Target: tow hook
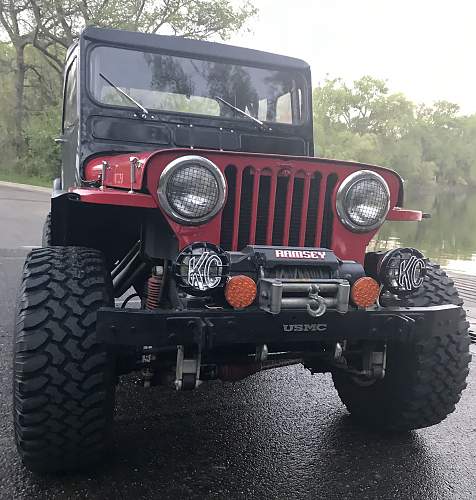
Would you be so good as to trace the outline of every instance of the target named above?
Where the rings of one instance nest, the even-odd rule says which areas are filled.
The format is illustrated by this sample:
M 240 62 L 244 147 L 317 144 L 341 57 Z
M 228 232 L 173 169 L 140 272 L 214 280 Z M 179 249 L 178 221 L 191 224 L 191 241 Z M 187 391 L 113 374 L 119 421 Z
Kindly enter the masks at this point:
M 266 361 L 268 357 L 268 353 L 269 353 L 267 344 L 263 344 L 256 347 L 255 362 L 259 363 L 260 362 Z
M 352 370 L 348 370 L 349 372 L 354 374 L 353 379 L 357 385 L 364 386 L 372 385 L 377 380 L 383 379 L 385 377 L 386 365 L 386 355 L 387 347 L 385 344 L 382 350 L 376 351 L 367 351 L 363 354 L 362 365 L 363 370 L 359 372 Z
M 309 289 L 308 298 L 309 296 L 310 301 L 307 305 L 307 311 L 310 316 L 315 317 L 319 317 L 323 315 L 326 311 L 327 307 L 326 303 L 323 297 L 319 296 L 319 286 L 315 284 L 312 284 Z
M 177 348 L 176 375 L 175 382 L 175 387 L 177 391 L 186 390 L 192 390 L 197 388 L 200 384 L 201 347 L 199 345 L 198 350 L 192 357 L 186 357 L 185 346 L 180 344 Z
M 368 360 L 364 358 L 364 363 L 367 362 L 367 366 L 365 367 L 369 373 L 371 373 L 371 378 L 382 379 L 385 377 L 386 363 L 386 344 L 382 351 L 374 351 L 370 352 L 368 356 Z

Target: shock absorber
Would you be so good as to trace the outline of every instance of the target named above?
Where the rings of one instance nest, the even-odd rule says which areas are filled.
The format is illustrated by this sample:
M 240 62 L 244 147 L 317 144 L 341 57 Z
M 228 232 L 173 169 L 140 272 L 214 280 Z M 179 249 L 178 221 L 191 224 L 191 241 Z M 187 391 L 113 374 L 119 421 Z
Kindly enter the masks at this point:
M 159 306 L 163 281 L 163 274 L 164 274 L 162 266 L 156 266 L 153 270 L 152 275 L 148 278 L 147 285 L 147 297 L 145 307 L 148 310 L 153 310 L 158 308 Z

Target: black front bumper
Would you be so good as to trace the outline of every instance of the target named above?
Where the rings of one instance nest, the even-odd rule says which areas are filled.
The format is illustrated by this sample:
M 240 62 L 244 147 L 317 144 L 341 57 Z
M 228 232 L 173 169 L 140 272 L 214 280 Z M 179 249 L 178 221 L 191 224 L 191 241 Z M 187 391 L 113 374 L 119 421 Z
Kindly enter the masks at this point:
M 458 328 L 460 317 L 460 307 L 452 305 L 421 308 L 385 308 L 371 311 L 353 310 L 343 314 L 331 311 L 318 318 L 311 318 L 305 310 L 284 311 L 277 315 L 272 315 L 258 309 L 239 311 L 210 310 L 206 309 L 194 310 L 164 310 L 152 311 L 125 309 L 103 308 L 98 312 L 97 333 L 99 340 L 109 345 L 126 346 L 150 346 L 161 348 L 187 344 L 200 344 L 206 349 L 244 344 L 265 344 L 293 348 L 297 345 L 319 342 L 330 342 L 342 340 L 376 340 L 409 342 L 440 335 Z

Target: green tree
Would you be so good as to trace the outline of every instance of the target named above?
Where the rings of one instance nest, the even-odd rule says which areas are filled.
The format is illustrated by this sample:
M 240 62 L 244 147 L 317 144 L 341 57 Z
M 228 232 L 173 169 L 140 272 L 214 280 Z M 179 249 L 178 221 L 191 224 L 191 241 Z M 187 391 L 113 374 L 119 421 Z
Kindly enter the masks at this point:
M 476 116 L 460 117 L 458 105 L 445 101 L 439 101 L 431 105 L 417 106 L 400 93 L 390 93 L 386 82 L 365 75 L 350 86 L 340 79 L 327 79 L 314 90 L 314 110 L 315 140 L 317 155 L 380 164 L 396 169 L 404 178 L 422 181 L 434 181 L 439 183 L 476 185 Z
M 61 106 L 61 86 L 64 56 L 67 48 L 75 41 L 84 27 L 90 25 L 135 30 L 153 33 L 173 34 L 196 39 L 217 38 L 225 39 L 244 27 L 246 23 L 258 10 L 247 0 L 64 0 L 0 0 L 0 32 L 10 41 L 1 45 L 0 60 L 2 91 L 0 98 L 6 105 L 0 109 L 0 131 L 5 132 L 0 140 L 7 148 L 12 149 L 17 165 L 27 165 L 26 158 L 31 159 L 39 164 L 39 171 L 50 176 L 52 169 L 46 166 L 57 158 L 56 149 L 51 139 L 59 133 L 60 119 L 54 124 L 52 118 L 57 117 Z
M 61 2 L 54 0 L 29 0 L 31 15 L 34 19 L 37 35 L 34 40 L 34 46 L 49 59 L 53 67 L 61 73 L 64 50 L 77 39 L 81 30 L 86 26 L 96 26 L 123 29 L 142 32 L 171 34 L 196 39 L 204 39 L 215 37 L 226 39 L 233 33 L 242 29 L 248 20 L 258 12 L 249 1 L 233 2 L 229 0 L 69 0 Z
M 9 38 L 13 52 L 13 63 L 11 69 L 14 79 L 15 97 L 14 120 L 14 132 L 12 136 L 12 143 L 17 156 L 21 154 L 23 147 L 23 128 L 24 106 L 25 78 L 26 78 L 27 66 L 25 59 L 25 53 L 28 47 L 32 42 L 34 34 L 29 25 L 30 14 L 28 1 L 0 0 L 0 23 L 5 33 Z

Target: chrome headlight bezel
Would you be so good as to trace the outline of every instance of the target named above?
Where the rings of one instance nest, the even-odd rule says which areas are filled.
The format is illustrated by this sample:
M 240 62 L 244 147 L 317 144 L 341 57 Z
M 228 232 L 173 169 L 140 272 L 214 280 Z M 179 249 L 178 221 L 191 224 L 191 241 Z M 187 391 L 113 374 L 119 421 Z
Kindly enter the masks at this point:
M 342 224 L 352 231 L 361 233 L 365 232 L 369 232 L 378 228 L 382 225 L 386 218 L 390 207 L 390 190 L 388 185 L 384 178 L 375 172 L 368 170 L 360 170 L 362 171 L 355 172 L 346 177 L 338 189 L 336 197 L 336 205 L 337 213 Z M 383 188 L 387 198 L 387 200 L 384 212 L 374 223 L 368 225 L 358 224 L 349 217 L 347 202 L 347 197 L 351 189 L 357 184 L 363 180 L 368 180 L 369 178 L 380 183 Z
M 160 176 L 157 191 L 159 201 L 161 206 L 170 218 L 179 223 L 185 225 L 200 225 L 212 220 L 223 207 L 226 199 L 227 189 L 226 181 L 224 176 L 217 166 L 211 161 L 206 158 L 195 155 L 187 155 L 175 159 L 166 166 Z M 167 193 L 167 187 L 170 180 L 180 169 L 184 168 L 188 164 L 192 164 L 205 169 L 214 176 L 218 187 L 218 194 L 216 203 L 212 210 L 203 216 L 191 218 L 187 217 L 180 213 L 173 207 L 169 201 Z

